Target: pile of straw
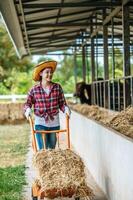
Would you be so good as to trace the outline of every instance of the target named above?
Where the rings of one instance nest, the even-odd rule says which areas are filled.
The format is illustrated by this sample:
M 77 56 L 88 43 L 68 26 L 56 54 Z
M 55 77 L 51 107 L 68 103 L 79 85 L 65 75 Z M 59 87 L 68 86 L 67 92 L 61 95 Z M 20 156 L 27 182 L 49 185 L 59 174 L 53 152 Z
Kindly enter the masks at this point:
M 94 116 L 96 115 L 98 110 L 99 110 L 98 106 L 90 106 L 86 104 L 77 104 L 69 106 L 72 108 L 70 109 L 72 109 L 80 113 L 81 113 L 86 116 L 91 116 L 89 117 Z
M 113 118 L 112 119 L 107 125 L 112 128 L 120 132 L 120 133 L 124 133 L 123 134 L 132 138 L 133 138 L 133 107 L 129 107 L 124 111 L 122 111 Z
M 70 105 L 71 109 L 72 109 L 82 114 L 87 117 L 101 122 L 105 124 L 108 122 L 108 111 L 97 106 L 93 105 L 90 106 L 86 104 L 78 104 L 72 105 L 72 104 Z
M 128 107 L 125 111 L 117 112 L 110 111 L 100 107 L 96 106 L 90 106 L 86 104 L 78 104 L 72 105 L 74 104 L 69 104 L 72 110 L 76 110 L 75 111 L 80 113 L 87 117 L 95 120 L 100 122 L 108 127 L 110 127 L 119 132 L 131 138 L 133 138 L 133 107 Z
M 42 150 L 36 153 L 36 154 L 33 159 L 33 163 L 37 170 L 39 175 L 39 178 L 41 186 L 41 190 L 44 191 L 44 196 L 51 199 L 56 198 L 60 196 L 65 197 L 70 197 L 74 196 L 85 197 L 89 199 L 93 198 L 93 194 L 92 189 L 87 186 L 85 179 L 84 165 L 80 157 L 72 151 L 67 149 L 67 150 L 56 149 L 53 150 Z

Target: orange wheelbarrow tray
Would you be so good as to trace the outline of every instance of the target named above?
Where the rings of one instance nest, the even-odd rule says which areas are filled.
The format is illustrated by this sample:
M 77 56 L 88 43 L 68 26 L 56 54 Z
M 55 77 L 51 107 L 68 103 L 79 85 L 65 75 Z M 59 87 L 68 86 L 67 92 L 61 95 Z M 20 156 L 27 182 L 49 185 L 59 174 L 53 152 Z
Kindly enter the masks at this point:
M 32 200 L 43 200 L 45 198 L 52 199 L 61 197 L 62 198 L 72 198 L 73 195 L 75 195 L 75 191 L 71 190 L 73 189 L 68 188 L 67 190 L 65 189 L 61 190 L 63 191 L 58 191 L 55 189 L 44 191 L 41 190 L 41 186 L 38 186 L 35 182 L 32 186 Z M 80 197 L 75 197 L 75 200 L 80 200 Z
M 33 120 L 31 116 L 29 118 L 30 125 L 32 137 L 32 146 L 35 153 L 38 151 L 37 148 L 37 144 L 35 136 L 35 133 L 41 133 L 42 135 L 44 146 L 44 150 L 45 148 L 45 134 L 54 133 L 52 132 L 56 133 L 57 139 L 57 144 L 59 149 L 60 143 L 60 139 L 59 134 L 64 133 L 66 134 L 67 138 L 67 148 L 70 149 L 70 139 L 69 122 L 69 117 L 70 116 L 66 115 L 66 127 L 67 128 L 58 130 L 50 131 L 38 130 L 34 130 L 34 125 Z M 39 200 L 44 199 L 45 195 L 45 191 L 43 191 L 41 190 L 41 186 L 39 186 L 36 182 L 32 184 L 32 192 L 31 190 L 32 196 L 32 200 Z M 75 197 L 75 200 L 79 200 L 80 199 L 79 197 Z M 74 194 L 69 194 L 68 197 L 70 197 Z

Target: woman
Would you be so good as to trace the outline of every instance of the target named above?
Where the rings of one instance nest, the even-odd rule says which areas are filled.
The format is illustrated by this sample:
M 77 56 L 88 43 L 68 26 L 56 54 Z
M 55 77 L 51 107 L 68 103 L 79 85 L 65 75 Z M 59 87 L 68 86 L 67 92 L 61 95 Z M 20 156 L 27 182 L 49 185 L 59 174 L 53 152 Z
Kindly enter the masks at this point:
M 56 61 L 46 61 L 37 65 L 34 70 L 33 75 L 33 80 L 35 81 L 39 81 L 39 83 L 32 87 L 28 94 L 27 99 L 27 100 L 24 107 L 25 113 L 26 118 L 29 119 L 28 118 L 31 113 L 32 104 L 34 106 L 35 124 L 35 130 L 56 130 L 60 129 L 59 116 L 59 110 L 60 110 L 64 113 L 69 115 L 70 116 L 71 111 L 67 105 L 62 88 L 60 84 L 52 82 L 53 73 L 54 73 L 56 69 L 57 63 Z M 46 149 L 54 149 L 56 145 L 56 133 L 50 133 L 45 135 L 46 141 Z M 43 148 L 43 142 L 41 133 L 36 133 L 36 138 L 39 150 Z

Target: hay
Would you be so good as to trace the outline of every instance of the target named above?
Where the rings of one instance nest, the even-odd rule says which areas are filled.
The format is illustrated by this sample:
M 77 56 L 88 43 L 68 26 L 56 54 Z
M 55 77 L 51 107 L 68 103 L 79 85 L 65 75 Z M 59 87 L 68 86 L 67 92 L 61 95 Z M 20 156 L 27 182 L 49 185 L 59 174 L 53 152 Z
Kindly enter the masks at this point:
M 0 103 L 0 124 L 1 124 L 8 119 L 9 115 L 9 105 L 10 104 Z
M 71 109 L 72 109 L 82 114 L 87 117 L 101 122 L 105 124 L 108 122 L 108 114 L 107 110 L 101 108 L 95 105 L 92 105 L 90 106 L 86 104 L 81 104 L 71 105 L 73 104 L 70 105 Z
M 59 150 L 61 149 L 55 150 L 44 150 L 37 152 L 33 159 L 33 163 L 37 170 L 39 174 L 39 178 L 41 186 L 41 190 L 45 191 L 44 192 L 44 196 L 52 199 L 60 196 L 65 197 L 72 197 L 73 195 L 83 197 L 87 197 L 87 195 L 90 199 L 93 195 L 92 189 L 89 188 L 86 183 L 85 178 L 84 165 L 80 157 L 72 151 L 67 149 L 68 150 Z
M 95 120 L 98 121 L 108 127 L 110 127 L 115 130 L 129 137 L 133 138 L 133 107 L 131 106 L 130 106 L 124 111 L 119 112 L 115 112 L 108 110 L 105 109 L 97 106 L 90 106 L 86 104 L 76 104 L 74 105 L 70 104 L 70 108 L 82 114 L 87 117 Z
M 19 102 L 13 103 L 6 102 L 4 103 L 0 103 L 0 124 L 18 124 L 26 121 L 26 119 L 23 112 L 24 103 Z
M 107 125 L 112 128 L 118 131 L 123 134 L 132 138 L 133 138 L 133 107 L 128 107 L 126 110 L 122 111 L 117 115 L 113 118 L 112 119 Z

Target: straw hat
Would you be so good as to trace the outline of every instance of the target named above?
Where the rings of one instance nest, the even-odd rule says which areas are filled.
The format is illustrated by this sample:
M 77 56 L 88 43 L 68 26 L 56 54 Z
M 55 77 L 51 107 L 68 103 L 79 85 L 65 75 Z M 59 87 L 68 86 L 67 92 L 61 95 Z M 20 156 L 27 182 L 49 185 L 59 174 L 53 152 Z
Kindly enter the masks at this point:
M 33 80 L 36 81 L 40 81 L 40 72 L 46 68 L 52 68 L 53 73 L 54 72 L 56 68 L 57 64 L 57 62 L 55 61 L 45 61 L 40 63 L 34 68 L 33 75 Z

